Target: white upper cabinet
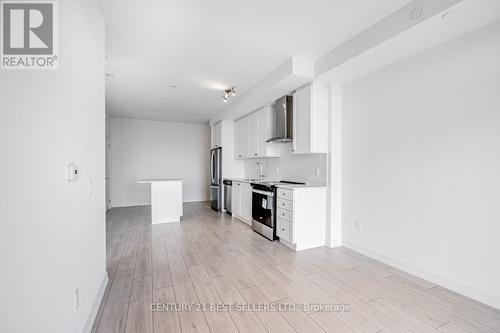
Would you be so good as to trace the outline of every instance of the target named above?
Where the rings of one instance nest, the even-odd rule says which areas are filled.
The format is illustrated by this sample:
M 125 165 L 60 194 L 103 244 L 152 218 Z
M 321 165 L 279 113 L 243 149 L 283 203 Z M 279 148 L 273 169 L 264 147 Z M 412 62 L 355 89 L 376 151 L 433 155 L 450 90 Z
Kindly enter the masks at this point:
M 211 126 L 211 149 L 215 148 L 222 147 L 222 121 L 219 121 Z
M 239 121 L 235 121 L 234 126 L 233 139 L 234 137 L 234 156 L 236 159 L 240 159 L 244 157 L 243 146 L 243 124 L 241 120 L 237 120 Z
M 269 146 L 266 142 L 271 136 L 271 111 L 270 107 L 265 107 L 255 113 L 256 117 L 255 121 L 257 129 L 256 130 L 256 147 L 257 145 L 256 153 L 257 153 L 256 157 L 272 156 Z
M 251 123 L 249 118 L 243 118 L 242 121 L 242 133 L 241 131 L 242 139 L 241 137 L 242 143 L 242 148 L 243 156 L 245 157 L 249 157 L 251 153 L 250 152 L 252 148 L 251 145 L 251 140 L 248 138 L 251 134 Z
M 258 157 L 259 155 L 258 151 L 259 147 L 259 111 L 251 114 L 247 117 L 248 125 L 249 132 L 247 133 L 246 137 L 248 141 L 248 157 Z
M 247 158 L 250 154 L 251 147 L 250 146 L 250 142 L 248 139 L 249 134 L 251 129 L 250 128 L 250 122 L 248 118 L 243 118 L 240 120 L 241 124 L 241 129 L 240 136 L 241 148 L 242 158 Z
M 235 122 L 234 138 L 235 154 L 235 158 L 246 158 L 269 157 L 279 156 L 279 150 L 276 144 L 267 144 L 266 142 L 271 136 L 272 125 L 271 110 L 270 106 L 266 106 L 240 119 Z
M 328 87 L 320 84 L 312 84 L 297 90 L 293 96 L 293 153 L 297 154 L 328 153 Z

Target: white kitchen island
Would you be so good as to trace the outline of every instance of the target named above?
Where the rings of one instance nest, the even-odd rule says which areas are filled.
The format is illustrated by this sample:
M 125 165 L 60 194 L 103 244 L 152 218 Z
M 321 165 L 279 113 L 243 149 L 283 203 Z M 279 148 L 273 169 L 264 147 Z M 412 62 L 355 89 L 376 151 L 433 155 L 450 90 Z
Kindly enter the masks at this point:
M 150 184 L 151 190 L 151 216 L 152 224 L 180 222 L 180 219 L 183 214 L 183 181 L 179 179 L 146 179 L 137 181 L 142 184 Z

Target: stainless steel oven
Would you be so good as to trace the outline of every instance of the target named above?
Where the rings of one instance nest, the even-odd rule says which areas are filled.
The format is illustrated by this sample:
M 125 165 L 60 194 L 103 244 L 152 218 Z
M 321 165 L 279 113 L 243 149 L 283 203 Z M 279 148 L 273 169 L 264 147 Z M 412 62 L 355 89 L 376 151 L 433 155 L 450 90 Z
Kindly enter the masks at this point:
M 288 181 L 266 181 L 260 182 L 251 183 L 252 189 L 252 229 L 258 233 L 271 240 L 275 240 L 279 238 L 276 235 L 276 214 L 275 216 L 276 208 L 276 186 L 282 184 L 305 184 L 301 183 Z
M 252 184 L 252 229 L 267 238 L 273 241 L 276 237 L 275 228 L 275 192 L 273 187 L 262 184 Z

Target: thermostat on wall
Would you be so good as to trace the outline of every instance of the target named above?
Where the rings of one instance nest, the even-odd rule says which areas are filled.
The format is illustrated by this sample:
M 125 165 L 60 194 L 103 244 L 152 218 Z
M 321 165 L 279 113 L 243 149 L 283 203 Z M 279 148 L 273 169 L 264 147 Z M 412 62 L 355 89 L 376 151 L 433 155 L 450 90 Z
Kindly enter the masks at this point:
M 79 173 L 79 169 L 78 166 L 74 165 L 70 164 L 72 165 L 68 165 L 68 178 L 67 178 L 69 182 L 73 182 L 77 180 L 78 180 Z

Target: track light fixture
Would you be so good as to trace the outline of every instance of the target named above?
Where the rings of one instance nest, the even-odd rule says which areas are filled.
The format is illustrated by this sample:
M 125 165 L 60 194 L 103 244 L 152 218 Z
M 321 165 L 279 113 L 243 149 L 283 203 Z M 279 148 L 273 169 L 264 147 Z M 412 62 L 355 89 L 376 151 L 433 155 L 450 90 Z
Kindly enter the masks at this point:
M 236 92 L 235 87 L 231 87 L 233 88 L 227 89 L 224 91 L 223 100 L 226 104 L 231 96 L 236 96 Z

